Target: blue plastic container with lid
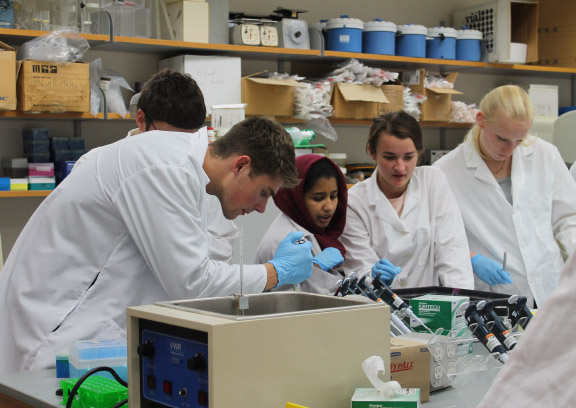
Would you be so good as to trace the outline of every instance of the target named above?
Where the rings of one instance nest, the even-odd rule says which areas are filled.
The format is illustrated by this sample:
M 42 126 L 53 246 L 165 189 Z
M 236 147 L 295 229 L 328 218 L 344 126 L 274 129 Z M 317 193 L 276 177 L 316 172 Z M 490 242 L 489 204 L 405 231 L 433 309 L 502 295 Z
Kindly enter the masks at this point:
M 481 44 L 482 40 L 482 32 L 478 30 L 466 29 L 457 30 L 456 53 L 456 59 L 466 61 L 480 61 L 482 56 L 482 48 Z
M 353 52 L 362 53 L 362 35 L 364 24 L 361 20 L 352 18 L 346 15 L 341 15 L 340 18 L 332 19 L 328 20 L 326 27 L 327 31 L 327 50 L 349 52 Z
M 375 19 L 372 21 L 364 23 L 363 40 L 363 52 L 365 53 L 385 55 L 395 55 L 395 42 L 397 26 L 391 22 L 384 21 L 381 19 Z
M 396 38 L 396 55 L 400 56 L 415 57 L 419 57 L 423 58 L 426 57 L 426 47 L 427 27 L 420 25 L 409 24 L 405 25 L 401 25 L 397 26 L 398 34 Z
M 452 60 L 456 59 L 456 48 L 457 30 L 449 27 L 435 27 L 428 29 L 427 48 L 426 56 L 429 58 L 442 59 L 448 59 Z

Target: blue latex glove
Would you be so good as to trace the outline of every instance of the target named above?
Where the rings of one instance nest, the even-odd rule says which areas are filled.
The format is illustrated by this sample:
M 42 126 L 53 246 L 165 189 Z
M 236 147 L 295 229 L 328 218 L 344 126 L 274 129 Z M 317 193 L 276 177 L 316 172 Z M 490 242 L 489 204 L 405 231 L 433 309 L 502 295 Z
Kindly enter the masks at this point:
M 478 253 L 471 260 L 473 271 L 481 280 L 491 285 L 508 284 L 512 284 L 512 281 L 508 272 L 505 271 L 499 263 Z
M 389 286 L 391 285 L 396 275 L 397 275 L 401 272 L 401 268 L 393 265 L 390 261 L 385 258 L 383 258 L 376 262 L 372 268 L 372 277 L 375 278 L 379 275 L 380 280 Z
M 325 271 L 331 270 L 333 268 L 342 264 L 344 259 L 340 252 L 337 248 L 329 247 L 326 248 L 320 253 L 313 258 L 313 263 Z
M 302 238 L 304 234 L 300 231 L 293 231 L 286 236 L 280 243 L 273 258 L 270 262 L 275 267 L 278 278 L 278 287 L 287 284 L 298 284 L 310 278 L 312 270 L 312 243 L 308 241 L 301 243 L 295 243 Z

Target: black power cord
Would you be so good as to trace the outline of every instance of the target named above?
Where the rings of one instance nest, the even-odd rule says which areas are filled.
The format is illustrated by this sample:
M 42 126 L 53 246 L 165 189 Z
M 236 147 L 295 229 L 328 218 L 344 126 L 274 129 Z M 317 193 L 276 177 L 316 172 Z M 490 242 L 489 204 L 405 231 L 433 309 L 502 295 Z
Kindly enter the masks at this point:
M 70 392 L 67 401 L 66 408 L 71 408 L 75 397 L 80 387 L 85 380 L 89 377 L 97 372 L 105 371 L 111 373 L 114 378 L 117 382 L 126 387 L 128 386 L 127 382 L 122 379 L 112 368 L 108 367 L 97 367 L 88 371 L 80 377 Z M 126 399 L 113 406 L 112 408 L 116 408 L 126 404 L 128 400 Z

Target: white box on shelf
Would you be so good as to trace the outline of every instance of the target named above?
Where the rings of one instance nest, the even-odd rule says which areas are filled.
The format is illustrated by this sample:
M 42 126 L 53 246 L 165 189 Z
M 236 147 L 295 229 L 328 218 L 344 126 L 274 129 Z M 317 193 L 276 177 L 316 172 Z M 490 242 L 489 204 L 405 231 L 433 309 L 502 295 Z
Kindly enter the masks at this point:
M 207 111 L 207 115 L 211 114 L 213 105 L 241 104 L 241 57 L 209 56 L 181 55 L 159 61 L 160 69 L 166 68 L 170 68 L 180 72 L 190 74 L 197 83 L 203 94 Z
M 558 117 L 558 85 L 550 85 L 530 84 L 528 93 L 533 104 L 535 116 L 545 116 Z
M 245 119 L 245 112 L 246 104 L 215 105 L 211 106 L 212 113 L 211 118 L 211 127 L 213 127 L 217 137 L 223 136 L 231 127 Z

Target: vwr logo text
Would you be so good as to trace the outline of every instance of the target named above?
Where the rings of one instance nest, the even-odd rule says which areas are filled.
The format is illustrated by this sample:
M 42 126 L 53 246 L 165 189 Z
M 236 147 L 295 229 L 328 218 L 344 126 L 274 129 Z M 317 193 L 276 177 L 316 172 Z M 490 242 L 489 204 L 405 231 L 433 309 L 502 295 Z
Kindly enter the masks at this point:
M 391 366 L 390 368 L 391 372 L 408 371 L 413 369 L 414 367 L 414 362 L 412 361 L 404 361 L 401 363 L 395 363 L 391 362 Z

